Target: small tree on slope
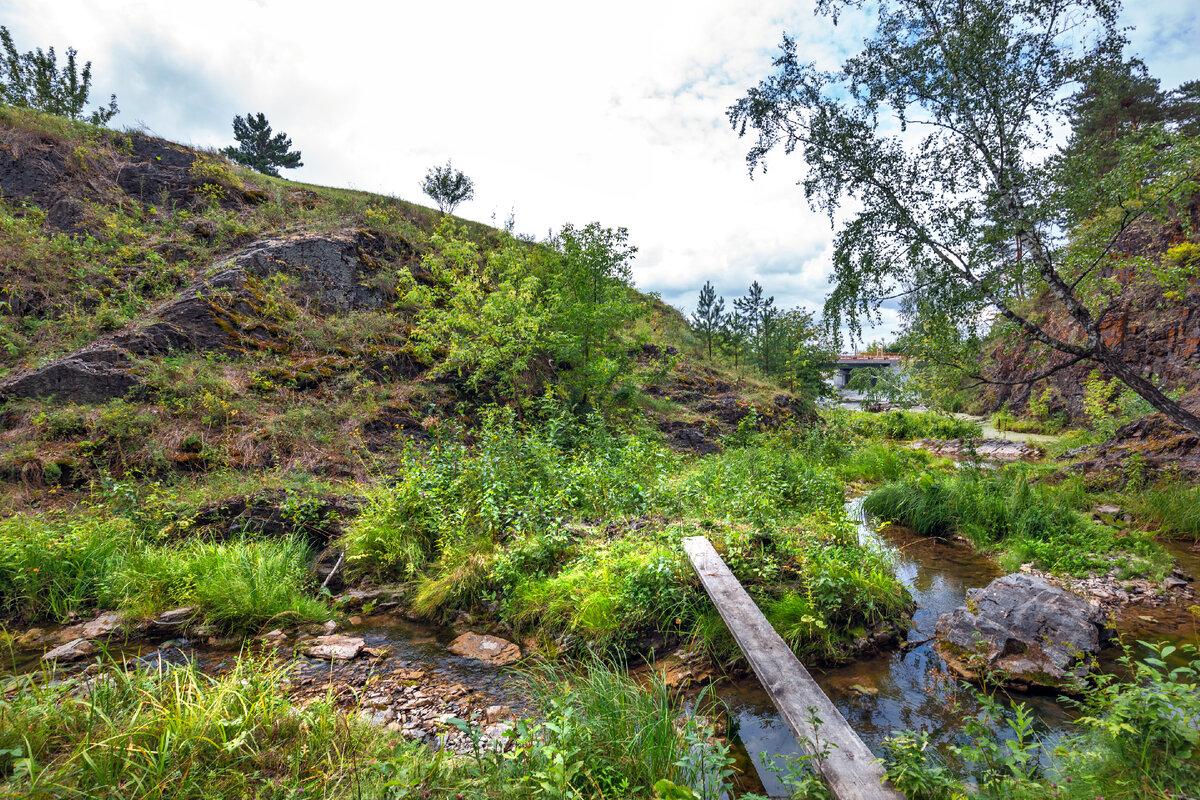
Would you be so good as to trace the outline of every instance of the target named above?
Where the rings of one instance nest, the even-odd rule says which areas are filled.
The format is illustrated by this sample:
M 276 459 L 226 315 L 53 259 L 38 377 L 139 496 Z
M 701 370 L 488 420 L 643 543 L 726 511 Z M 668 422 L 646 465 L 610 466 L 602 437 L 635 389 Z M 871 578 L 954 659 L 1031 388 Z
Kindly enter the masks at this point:
M 474 190 L 473 181 L 462 172 L 454 169 L 450 160 L 443 166 L 431 167 L 421 185 L 424 193 L 434 200 L 442 214 L 451 214 L 460 203 L 473 199 Z
M 233 121 L 234 135 L 239 147 L 226 147 L 221 152 L 234 161 L 264 174 L 279 177 L 279 167 L 291 169 L 303 166 L 300 151 L 291 152 L 292 141 L 283 131 L 272 136 L 272 128 L 261 111 L 256 115 L 248 113 L 245 118 L 236 115 Z

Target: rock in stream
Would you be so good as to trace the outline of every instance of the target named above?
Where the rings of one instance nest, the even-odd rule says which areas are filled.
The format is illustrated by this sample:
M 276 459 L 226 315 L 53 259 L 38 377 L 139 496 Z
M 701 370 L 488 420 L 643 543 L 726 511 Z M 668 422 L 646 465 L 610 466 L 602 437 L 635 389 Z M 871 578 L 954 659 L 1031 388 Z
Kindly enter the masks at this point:
M 939 650 L 953 671 L 972 679 L 982 671 L 999 672 L 1013 687 L 1032 686 L 1058 688 L 1072 679 L 1086 675 L 1093 665 L 1107 634 L 1101 610 L 1095 605 L 1050 583 L 1039 576 L 1017 573 L 998 578 L 985 588 L 968 590 L 966 604 L 939 618 L 936 628 Z

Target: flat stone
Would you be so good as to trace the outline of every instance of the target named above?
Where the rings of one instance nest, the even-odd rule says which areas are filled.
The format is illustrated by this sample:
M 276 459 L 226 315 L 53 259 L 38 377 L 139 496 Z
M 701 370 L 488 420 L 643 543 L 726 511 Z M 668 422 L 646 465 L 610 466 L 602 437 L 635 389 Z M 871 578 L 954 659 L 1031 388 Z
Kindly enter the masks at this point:
M 42 662 L 73 662 L 86 658 L 96 651 L 96 646 L 88 640 L 83 638 L 78 638 L 49 651 L 42 656 Z
M 1094 507 L 1093 513 L 1103 515 L 1109 515 L 1109 516 L 1118 514 L 1121 510 L 1119 506 L 1108 504 L 1102 504 Z
M 123 628 L 123 615 L 119 612 L 107 612 L 101 614 L 94 619 L 82 625 L 81 630 L 81 637 L 89 639 L 106 639 Z
M 1082 677 L 1091 669 L 1107 632 L 1100 609 L 1087 601 L 1052 584 L 1040 576 L 1015 573 L 997 579 L 984 588 L 968 590 L 966 604 L 939 618 L 936 628 L 939 651 L 953 670 L 968 678 L 976 677 L 980 671 L 999 671 L 1011 682 L 1056 688 L 1074 677 Z
M 519 646 L 511 642 L 501 638 L 488 635 L 480 635 L 473 633 L 466 633 L 453 640 L 448 647 L 451 652 L 464 657 L 480 660 L 496 666 L 508 665 L 517 661 L 522 657 Z
M 191 606 L 172 609 L 159 614 L 153 621 L 153 625 L 164 627 L 173 627 L 186 623 L 196 615 L 196 608 Z
M 352 637 L 338 634 L 316 637 L 304 649 L 305 654 L 312 658 L 340 661 L 348 661 L 358 656 L 365 645 L 364 639 L 357 637 Z

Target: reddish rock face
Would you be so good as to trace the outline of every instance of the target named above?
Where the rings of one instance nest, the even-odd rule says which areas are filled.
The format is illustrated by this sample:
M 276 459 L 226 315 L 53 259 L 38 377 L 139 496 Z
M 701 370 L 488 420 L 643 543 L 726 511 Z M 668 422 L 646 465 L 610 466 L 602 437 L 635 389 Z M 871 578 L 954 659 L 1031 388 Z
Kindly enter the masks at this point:
M 1148 278 L 1135 280 L 1130 270 L 1106 270 L 1106 276 L 1122 284 L 1121 293 L 1100 320 L 1104 342 L 1145 375 L 1152 375 L 1171 387 L 1200 388 L 1200 281 L 1195 280 L 1182 292 L 1168 296 L 1160 285 Z M 1084 383 L 1096 365 L 1084 361 L 1031 386 L 989 386 L 982 396 L 988 413 L 1005 406 L 1014 411 L 1024 411 L 1031 397 L 1041 397 L 1046 388 L 1050 387 L 1049 411 L 1064 414 L 1072 421 L 1084 420 Z M 1062 354 L 1050 353 L 1013 335 L 984 354 L 984 370 L 989 378 L 1009 382 L 1067 360 Z M 1181 226 L 1142 226 L 1126 232 L 1117 245 L 1121 254 L 1159 261 L 1165 252 L 1184 238 Z M 1061 305 L 1047 297 L 1027 312 L 1035 319 L 1043 320 L 1049 332 L 1063 340 L 1083 342 L 1084 334 Z M 1199 221 L 1197 207 L 1192 206 L 1193 226 Z M 1102 372 L 1104 379 L 1113 377 Z

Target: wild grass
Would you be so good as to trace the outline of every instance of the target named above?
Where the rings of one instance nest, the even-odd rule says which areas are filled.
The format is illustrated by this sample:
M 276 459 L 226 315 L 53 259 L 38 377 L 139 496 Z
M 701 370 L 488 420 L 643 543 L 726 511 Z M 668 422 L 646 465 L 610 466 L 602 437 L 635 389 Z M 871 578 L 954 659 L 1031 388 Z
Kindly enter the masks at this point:
M 1152 487 L 1125 495 L 1122 504 L 1137 519 L 1155 526 L 1159 532 L 1167 536 L 1200 540 L 1200 486 L 1190 486 L 1180 483 Z
M 282 690 L 284 676 L 280 669 L 260 660 L 243 658 L 225 675 L 214 679 L 187 668 L 152 673 L 105 669 L 90 692 L 79 692 L 70 680 L 59 684 L 29 683 L 24 690 L 0 704 L 0 791 L 28 797 L 103 797 L 182 798 L 243 797 L 282 798 L 299 796 L 360 797 L 364 789 L 380 796 L 382 777 L 367 764 L 376 759 L 400 759 L 414 766 L 430 763 L 422 747 L 403 743 L 340 713 L 330 701 L 318 701 L 301 708 L 291 704 Z
M 73 680 L 54 683 L 29 682 L 23 690 L 0 700 L 0 793 L 29 797 L 111 797 L 168 798 L 257 797 L 271 800 L 300 797 L 344 798 L 389 797 L 513 799 L 546 796 L 585 798 L 646 797 L 660 778 L 699 789 L 707 799 L 714 800 L 725 787 L 720 779 L 706 791 L 705 780 L 730 763 L 709 739 L 711 731 L 702 720 L 683 716 L 677 697 L 656 676 L 641 684 L 615 664 L 596 661 L 586 671 L 547 666 L 530 673 L 528 685 L 539 719 L 518 721 L 508 752 L 479 749 L 470 758 L 449 757 L 362 722 L 339 709 L 329 697 L 298 707 L 287 698 L 285 671 L 261 659 L 242 656 L 223 676 L 209 677 L 187 667 L 158 673 L 106 667 L 86 692 Z
M 965 469 L 953 475 L 924 474 L 915 478 L 889 483 L 875 490 L 864 502 L 863 509 L 871 515 L 909 527 L 921 536 L 964 536 L 981 549 L 1001 551 L 1006 569 L 1030 562 L 1050 572 L 1079 575 L 1094 571 L 1107 572 L 1116 560 L 1123 577 L 1138 575 L 1161 577 L 1169 561 L 1163 551 L 1146 536 L 1134 535 L 1119 537 L 1117 531 L 1094 522 L 1077 510 L 1085 499 L 1080 481 L 1066 482 L 1061 489 L 1035 483 L 1022 470 L 1011 468 L 999 472 Z
M 853 434 L 867 439 L 901 441 L 907 441 L 924 438 L 977 438 L 982 435 L 982 429 L 976 421 L 959 419 L 945 414 L 896 410 L 880 413 L 858 412 L 836 408 L 825 410 L 824 415 L 830 423 L 843 427 Z
M 314 597 L 310 549 L 294 535 L 275 540 L 240 539 L 229 542 L 195 542 L 180 546 L 142 548 L 121 561 L 109 578 L 105 593 L 107 601 L 144 617 L 172 607 L 194 605 L 212 626 L 237 634 L 250 634 L 270 623 L 287 624 L 328 619 L 329 607 Z
M 279 619 L 291 622 L 327 619 L 328 607 L 313 597 L 309 549 L 296 537 L 258 541 L 242 539 L 226 542 L 194 541 L 177 545 L 157 544 L 128 519 L 89 512 L 84 514 L 18 515 L 0 521 L 0 616 L 15 622 L 66 621 L 72 613 L 98 607 L 118 608 L 142 617 L 174 606 L 195 605 L 215 628 L 238 633 L 251 633 L 270 620 Z

